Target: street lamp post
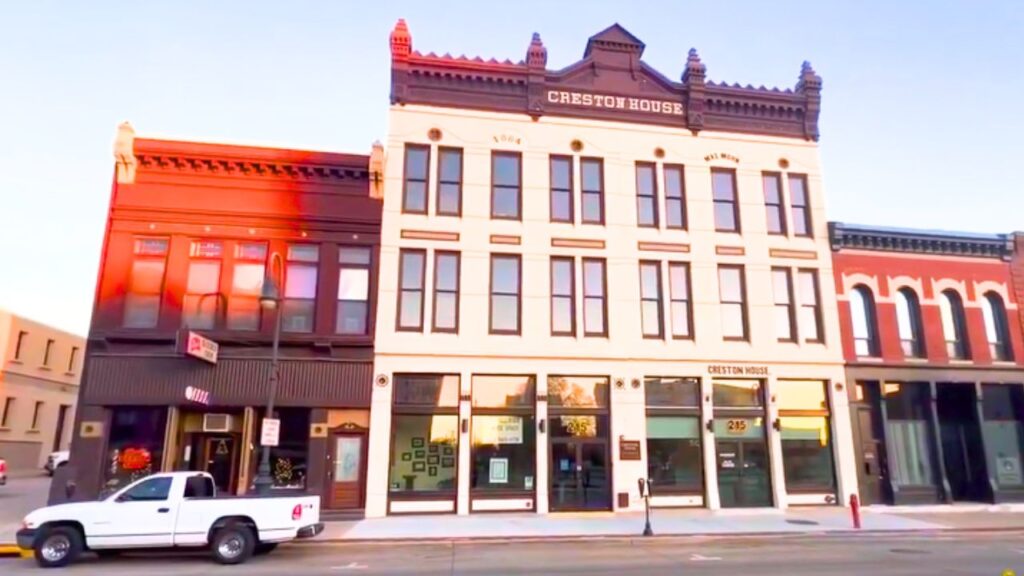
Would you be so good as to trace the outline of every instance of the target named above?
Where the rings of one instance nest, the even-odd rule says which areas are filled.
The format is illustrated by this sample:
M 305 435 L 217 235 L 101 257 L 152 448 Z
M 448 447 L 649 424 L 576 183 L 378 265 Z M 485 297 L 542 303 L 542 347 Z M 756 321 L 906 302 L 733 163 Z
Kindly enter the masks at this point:
M 281 329 L 281 298 L 278 283 L 273 274 L 275 259 L 272 257 L 268 273 L 265 278 L 261 292 L 260 303 L 262 308 L 273 311 L 275 316 L 274 325 L 268 399 L 264 419 L 273 417 L 274 406 L 276 397 L 279 367 L 278 362 L 280 333 Z M 270 447 L 261 443 L 261 453 L 254 484 L 256 492 L 261 495 L 268 495 L 273 485 L 270 466 Z M 280 258 L 276 253 L 272 255 Z

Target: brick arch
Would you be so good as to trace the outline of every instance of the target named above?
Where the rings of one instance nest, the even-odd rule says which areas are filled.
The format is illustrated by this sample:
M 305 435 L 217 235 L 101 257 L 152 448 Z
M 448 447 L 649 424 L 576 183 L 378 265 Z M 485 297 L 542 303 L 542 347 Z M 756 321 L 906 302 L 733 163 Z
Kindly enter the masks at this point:
M 848 295 L 859 285 L 863 285 L 871 291 L 872 297 L 876 303 L 890 300 L 887 298 L 882 298 L 879 286 L 879 282 L 877 276 L 860 273 L 850 273 L 852 274 L 842 273 L 842 299 L 848 299 Z
M 989 292 L 997 294 L 1002 300 L 1004 307 L 1008 310 L 1017 310 L 1017 305 L 1013 298 L 1008 286 L 1004 283 L 992 281 L 973 282 L 973 287 L 974 293 L 978 302 Z
M 913 277 L 905 275 L 887 276 L 888 296 L 895 301 L 896 294 L 900 289 L 909 288 L 915 293 L 920 304 L 926 303 L 924 284 L 923 278 L 917 277 Z
M 932 279 L 932 291 L 935 302 L 938 303 L 942 293 L 947 290 L 952 290 L 959 295 L 965 308 L 971 305 L 972 300 L 968 297 L 967 288 L 967 282 L 954 280 L 949 278 L 939 278 L 937 279 Z

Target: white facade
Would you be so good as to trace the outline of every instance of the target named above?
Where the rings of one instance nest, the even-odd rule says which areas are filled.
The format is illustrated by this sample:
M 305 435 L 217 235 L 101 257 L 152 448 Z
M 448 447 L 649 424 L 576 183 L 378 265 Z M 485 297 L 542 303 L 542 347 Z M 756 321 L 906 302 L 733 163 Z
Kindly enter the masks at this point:
M 549 444 L 544 432 L 537 433 L 535 502 L 470 500 L 470 436 L 462 429 L 457 453 L 457 490 L 453 500 L 404 501 L 389 508 L 392 396 L 395 373 L 459 374 L 461 378 L 460 420 L 470 418 L 471 376 L 487 374 L 535 375 L 538 397 L 534 422 L 546 420 L 548 375 L 607 376 L 611 380 L 610 429 L 611 506 L 614 510 L 643 508 L 636 480 L 647 475 L 644 377 L 651 376 L 698 377 L 701 381 L 704 496 L 655 497 L 654 505 L 720 507 L 715 437 L 707 424 L 712 417 L 712 382 L 726 367 L 749 367 L 765 384 L 767 434 L 774 507 L 825 502 L 824 494 L 788 494 L 785 484 L 780 433 L 771 426 L 778 416 L 775 396 L 787 379 L 820 380 L 827 389 L 837 490 L 832 496 L 844 504 L 857 488 L 817 143 L 797 139 L 704 132 L 696 135 L 656 125 L 484 112 L 413 105 L 391 107 L 386 157 L 375 349 L 375 380 L 371 415 L 366 516 L 425 511 L 468 513 L 472 510 L 534 508 L 541 513 L 549 512 Z M 693 339 L 644 338 L 641 330 L 639 261 L 689 263 Z M 776 333 L 776 310 L 771 268 L 816 270 L 823 343 L 779 342 Z M 806 175 L 813 233 L 807 237 L 768 234 L 762 172 Z M 490 255 L 494 253 L 521 255 L 521 335 L 489 334 Z M 431 332 L 434 255 L 436 250 L 460 252 L 458 333 Z M 422 331 L 397 331 L 399 249 L 426 249 Z M 494 150 L 522 153 L 520 221 L 491 219 L 491 155 Z M 575 337 L 551 336 L 551 256 L 576 257 Z M 608 336 L 584 337 L 579 257 L 605 259 Z M 743 265 L 746 285 L 747 341 L 723 339 L 718 265 Z M 430 145 L 427 214 L 402 213 L 405 145 Z M 436 215 L 438 146 L 463 149 L 461 216 Z M 552 154 L 574 156 L 574 223 L 551 223 L 549 158 Z M 711 169 L 735 169 L 741 233 L 715 232 Z M 604 182 L 604 224 L 581 224 L 579 157 L 602 159 Z M 637 225 L 636 165 L 637 161 L 657 163 L 660 227 L 646 229 Z M 684 165 L 687 230 L 666 229 L 663 164 Z M 640 441 L 640 460 L 619 460 L 620 439 Z M 669 291 L 665 270 L 660 277 L 662 299 Z M 785 212 L 789 217 L 789 190 L 785 189 Z M 628 493 L 628 506 L 618 500 L 621 493 Z

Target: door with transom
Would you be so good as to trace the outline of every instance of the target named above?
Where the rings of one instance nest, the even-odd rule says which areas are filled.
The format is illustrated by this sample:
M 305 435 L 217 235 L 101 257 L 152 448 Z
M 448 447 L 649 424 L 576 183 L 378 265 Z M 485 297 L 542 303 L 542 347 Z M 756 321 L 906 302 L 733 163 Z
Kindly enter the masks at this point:
M 362 509 L 365 503 L 365 479 L 367 443 L 367 435 L 365 430 L 355 428 L 349 429 L 335 430 L 330 436 L 328 474 L 330 490 L 327 500 L 331 509 Z

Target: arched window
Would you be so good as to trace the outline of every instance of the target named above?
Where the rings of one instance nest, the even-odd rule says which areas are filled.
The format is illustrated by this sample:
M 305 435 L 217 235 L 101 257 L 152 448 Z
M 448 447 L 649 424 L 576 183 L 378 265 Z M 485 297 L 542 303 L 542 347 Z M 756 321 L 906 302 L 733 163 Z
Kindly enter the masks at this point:
M 952 359 L 966 359 L 969 355 L 965 334 L 965 326 L 964 311 L 962 301 L 958 293 L 950 288 L 941 293 L 939 301 L 943 332 L 945 338 L 947 354 Z
M 1005 308 L 1001 297 L 994 292 L 989 292 L 984 295 L 982 306 L 986 334 L 992 358 L 1001 361 L 1010 360 L 1011 356 Z
M 850 292 L 850 302 L 855 352 L 857 356 L 877 356 L 879 352 L 878 343 L 874 301 L 870 291 L 866 286 L 858 285 Z
M 924 356 L 924 349 L 922 337 L 920 309 L 918 299 L 915 292 L 909 288 L 904 287 L 898 290 L 896 296 L 896 306 L 899 335 L 903 352 L 906 357 L 920 358 Z

